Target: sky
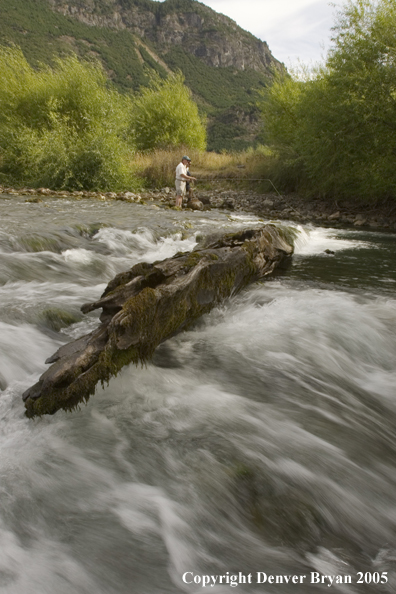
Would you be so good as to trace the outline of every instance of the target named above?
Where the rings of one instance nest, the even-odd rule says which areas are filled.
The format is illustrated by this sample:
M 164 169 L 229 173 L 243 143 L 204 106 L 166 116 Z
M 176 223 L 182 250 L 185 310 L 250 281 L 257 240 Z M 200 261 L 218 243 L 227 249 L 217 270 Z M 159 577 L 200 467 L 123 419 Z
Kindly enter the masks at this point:
M 262 40 L 267 42 L 274 57 L 288 66 L 296 65 L 300 61 L 307 64 L 312 64 L 321 60 L 325 55 L 330 42 L 331 28 L 334 23 L 334 16 L 337 6 L 344 5 L 343 0 L 331 0 L 336 7 L 330 4 L 330 0 L 199 0 L 217 12 L 230 16 L 240 26 Z

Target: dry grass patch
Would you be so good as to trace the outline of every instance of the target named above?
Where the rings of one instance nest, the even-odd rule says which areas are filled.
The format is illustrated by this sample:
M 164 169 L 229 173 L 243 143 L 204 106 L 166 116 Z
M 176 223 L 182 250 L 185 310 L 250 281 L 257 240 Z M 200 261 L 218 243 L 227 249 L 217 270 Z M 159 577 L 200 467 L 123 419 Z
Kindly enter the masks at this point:
M 255 150 L 251 149 L 240 153 L 216 153 L 185 149 L 158 149 L 149 153 L 142 153 L 134 155 L 131 164 L 134 175 L 143 179 L 148 186 L 155 187 L 174 186 L 175 169 L 182 156 L 186 153 L 192 160 L 190 169 L 192 174 L 197 176 L 202 181 L 235 179 L 262 179 L 268 176 L 269 165 L 273 157 L 267 147 L 260 147 Z

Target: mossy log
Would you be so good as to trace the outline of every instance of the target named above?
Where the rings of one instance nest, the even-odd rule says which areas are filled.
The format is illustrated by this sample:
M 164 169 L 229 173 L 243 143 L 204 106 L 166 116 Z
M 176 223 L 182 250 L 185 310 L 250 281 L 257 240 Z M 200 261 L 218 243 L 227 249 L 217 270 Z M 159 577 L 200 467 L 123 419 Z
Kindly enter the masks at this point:
M 171 258 L 151 264 L 139 263 L 127 271 L 118 275 L 109 283 L 102 296 L 97 302 L 81 306 L 83 314 L 102 307 L 101 324 L 95 331 L 59 348 L 46 362 L 53 364 L 28 391 L 23 394 L 27 417 L 45 414 L 52 414 L 60 409 L 71 410 L 94 394 L 97 382 L 106 383 L 129 363 L 148 362 L 159 344 L 189 326 L 221 301 L 240 290 L 251 282 L 271 273 L 281 262 L 292 255 L 292 238 L 284 230 L 272 225 L 267 225 L 259 229 L 249 230 L 215 239 L 208 239 L 206 243 L 189 253 L 179 253 Z

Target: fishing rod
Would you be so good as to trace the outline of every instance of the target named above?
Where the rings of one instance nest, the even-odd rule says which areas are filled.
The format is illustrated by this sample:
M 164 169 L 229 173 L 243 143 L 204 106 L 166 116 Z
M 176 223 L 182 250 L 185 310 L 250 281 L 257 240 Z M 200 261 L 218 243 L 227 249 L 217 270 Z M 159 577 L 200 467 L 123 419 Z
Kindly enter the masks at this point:
M 276 192 L 281 198 L 282 196 L 273 183 L 270 179 L 256 178 L 243 178 L 223 177 L 221 178 L 199 178 L 195 181 L 208 181 L 213 182 L 230 181 L 228 180 L 235 181 L 239 181 L 243 182 L 245 181 L 249 182 L 252 181 L 257 182 L 261 181 L 261 182 L 265 181 L 270 182 L 270 183 Z

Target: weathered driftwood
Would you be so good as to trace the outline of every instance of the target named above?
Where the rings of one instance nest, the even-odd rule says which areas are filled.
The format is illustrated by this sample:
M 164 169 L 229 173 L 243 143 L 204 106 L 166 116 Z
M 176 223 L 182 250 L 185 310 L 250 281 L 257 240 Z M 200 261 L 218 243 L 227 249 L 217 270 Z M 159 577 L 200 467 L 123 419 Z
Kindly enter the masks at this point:
M 40 378 L 38 382 L 23 394 L 28 417 L 45 414 L 52 414 L 61 408 L 71 410 L 92 395 L 98 382 L 107 382 L 130 362 L 136 363 L 148 361 L 159 344 L 191 324 L 223 299 L 237 292 L 249 283 L 271 273 L 277 265 L 292 254 L 292 242 L 286 231 L 272 225 L 267 225 L 257 230 L 248 230 L 216 239 L 208 240 L 205 244 L 189 253 L 180 253 L 171 258 L 151 264 L 143 263 L 133 266 L 129 271 L 119 274 L 110 282 L 99 301 L 81 307 L 84 314 L 102 307 L 101 324 L 95 331 L 60 348 L 47 362 L 53 364 Z

